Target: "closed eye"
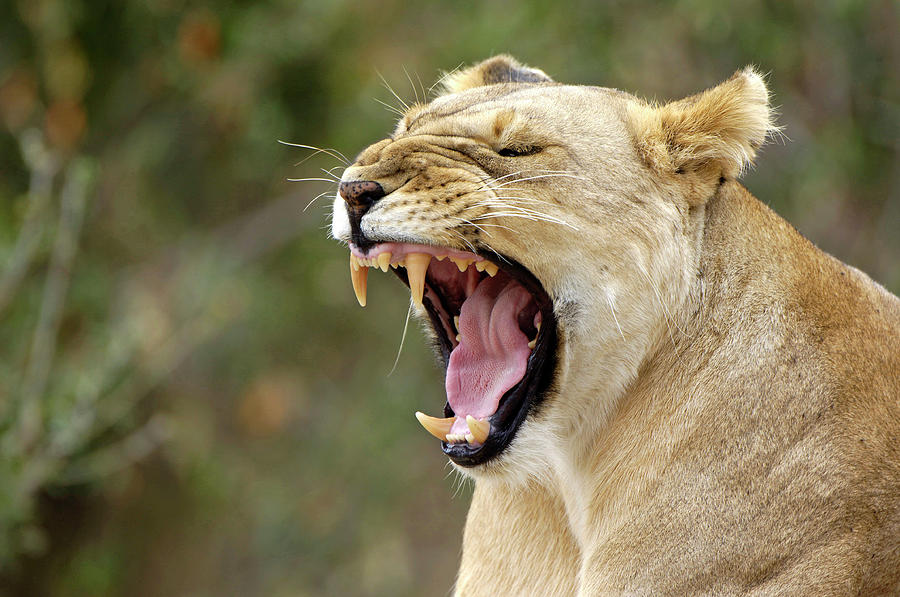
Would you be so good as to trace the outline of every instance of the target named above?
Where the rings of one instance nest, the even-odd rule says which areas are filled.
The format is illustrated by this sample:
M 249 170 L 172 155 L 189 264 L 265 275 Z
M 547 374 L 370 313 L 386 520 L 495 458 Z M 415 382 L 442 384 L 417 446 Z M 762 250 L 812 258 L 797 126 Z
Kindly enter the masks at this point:
M 520 157 L 535 154 L 540 152 L 542 148 L 535 146 L 521 146 L 517 147 L 508 147 L 501 149 L 496 153 L 503 157 Z

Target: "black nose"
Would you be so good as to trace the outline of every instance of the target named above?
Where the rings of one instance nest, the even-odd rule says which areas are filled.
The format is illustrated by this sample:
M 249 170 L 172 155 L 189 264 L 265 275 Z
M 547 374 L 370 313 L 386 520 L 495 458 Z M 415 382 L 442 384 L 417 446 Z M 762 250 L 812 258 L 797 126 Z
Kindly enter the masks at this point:
M 384 188 L 378 183 L 373 181 L 354 181 L 350 182 L 341 182 L 338 191 L 347 204 L 347 213 L 351 229 L 351 242 L 361 249 L 366 250 L 375 243 L 365 237 L 361 229 L 361 222 L 362 218 L 374 203 L 385 196 Z
M 382 187 L 378 182 L 370 181 L 353 181 L 351 182 L 341 182 L 339 186 L 339 193 L 349 206 L 360 213 L 360 216 L 376 201 L 385 196 L 385 193 Z

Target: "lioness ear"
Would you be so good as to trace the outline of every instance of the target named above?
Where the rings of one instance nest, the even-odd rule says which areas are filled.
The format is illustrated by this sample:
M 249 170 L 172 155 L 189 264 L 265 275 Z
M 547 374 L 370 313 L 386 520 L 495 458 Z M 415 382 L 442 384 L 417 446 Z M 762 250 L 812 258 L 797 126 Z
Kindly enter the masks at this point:
M 690 169 L 698 170 L 712 165 L 708 173 L 728 177 L 737 176 L 750 164 L 769 133 L 777 131 L 768 102 L 768 92 L 763 78 L 751 67 L 746 67 L 721 84 L 694 96 L 660 106 L 640 102 L 629 107 L 629 123 L 641 157 L 653 168 L 663 172 L 683 172 Z
M 510 56 L 506 55 L 498 55 L 471 67 L 461 70 L 445 74 L 442 80 L 442 85 L 445 93 L 457 93 L 467 89 L 501 83 L 537 83 L 552 82 L 552 79 L 541 70 L 523 65 Z

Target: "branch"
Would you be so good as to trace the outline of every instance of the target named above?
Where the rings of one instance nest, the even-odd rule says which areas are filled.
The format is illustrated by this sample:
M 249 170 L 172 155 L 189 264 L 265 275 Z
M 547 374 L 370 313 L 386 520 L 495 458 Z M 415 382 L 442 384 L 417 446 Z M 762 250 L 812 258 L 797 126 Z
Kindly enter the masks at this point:
M 23 380 L 18 425 L 20 447 L 27 453 L 41 432 L 41 405 L 56 348 L 58 330 L 68 288 L 72 267 L 77 251 L 77 243 L 81 228 L 88 186 L 93 176 L 92 168 L 86 160 L 78 160 L 70 166 L 62 192 L 60 216 L 48 273 L 45 284 L 38 321 L 34 333 L 29 361 Z
M 11 302 L 37 252 L 42 234 L 44 213 L 50 198 L 53 180 L 59 168 L 59 160 L 43 146 L 39 131 L 29 130 L 21 136 L 20 145 L 23 158 L 31 173 L 28 194 L 28 206 L 23 224 L 16 241 L 10 258 L 0 280 L 0 316 Z

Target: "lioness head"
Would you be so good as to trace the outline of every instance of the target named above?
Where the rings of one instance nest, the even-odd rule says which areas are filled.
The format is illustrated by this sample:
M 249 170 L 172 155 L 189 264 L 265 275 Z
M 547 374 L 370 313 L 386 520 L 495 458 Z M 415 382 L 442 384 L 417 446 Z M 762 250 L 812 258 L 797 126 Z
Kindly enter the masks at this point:
M 416 313 L 425 321 L 446 372 L 446 398 L 442 418 L 416 414 L 455 464 L 478 475 L 511 478 L 544 474 L 600 431 L 619 396 L 657 346 L 679 332 L 679 315 L 693 294 L 700 291 L 697 265 L 705 202 L 725 180 L 740 174 L 772 128 L 763 78 L 748 67 L 713 89 L 666 105 L 653 105 L 615 89 L 557 84 L 544 73 L 502 55 L 445 78 L 444 94 L 427 104 L 410 107 L 391 136 L 366 148 L 343 174 L 333 211 L 332 236 L 349 244 L 351 277 L 359 302 L 365 305 L 368 268 L 391 269 L 410 289 Z M 423 404 L 421 408 L 434 414 L 439 404 Z

